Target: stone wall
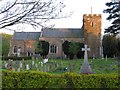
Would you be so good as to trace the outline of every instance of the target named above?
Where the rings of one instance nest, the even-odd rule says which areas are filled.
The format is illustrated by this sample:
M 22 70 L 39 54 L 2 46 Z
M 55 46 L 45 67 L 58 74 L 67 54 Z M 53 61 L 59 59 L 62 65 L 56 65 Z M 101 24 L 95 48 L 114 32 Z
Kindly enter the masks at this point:
M 64 41 L 68 40 L 67 41 L 75 41 L 75 42 L 80 42 L 83 43 L 84 40 L 84 38 L 44 38 L 44 37 L 40 38 L 40 40 L 45 40 L 45 41 L 48 41 L 51 47 L 51 45 L 56 45 L 57 46 L 57 53 L 50 53 L 50 50 L 49 50 L 49 54 L 48 55 L 49 58 L 65 58 L 65 55 L 62 49 L 62 45 L 64 43 Z M 50 49 L 50 48 L 49 49 Z
M 17 48 L 20 47 L 21 49 L 20 56 L 26 56 L 29 51 L 31 54 L 34 54 L 35 46 L 35 42 L 38 42 L 34 40 L 11 40 L 10 50 L 9 54 L 12 56 L 15 56 L 14 51 L 13 53 L 14 46 L 17 46 Z

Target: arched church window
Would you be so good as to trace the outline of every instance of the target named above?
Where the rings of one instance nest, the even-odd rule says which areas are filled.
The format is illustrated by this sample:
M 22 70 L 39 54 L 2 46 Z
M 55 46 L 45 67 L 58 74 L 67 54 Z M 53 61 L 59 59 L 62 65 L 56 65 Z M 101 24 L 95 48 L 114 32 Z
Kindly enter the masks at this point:
M 50 53 L 56 53 L 57 51 L 57 46 L 55 45 L 51 45 L 50 48 Z
M 13 53 L 17 53 L 17 46 L 14 46 L 13 51 Z

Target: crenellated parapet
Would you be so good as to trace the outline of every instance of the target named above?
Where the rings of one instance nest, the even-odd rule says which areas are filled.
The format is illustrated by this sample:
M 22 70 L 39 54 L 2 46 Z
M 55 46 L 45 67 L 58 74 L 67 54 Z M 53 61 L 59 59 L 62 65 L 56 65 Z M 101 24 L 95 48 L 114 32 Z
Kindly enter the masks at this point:
M 83 18 L 85 18 L 88 17 L 86 18 L 91 17 L 97 17 L 101 18 L 102 17 L 101 14 L 85 14 L 84 13 Z

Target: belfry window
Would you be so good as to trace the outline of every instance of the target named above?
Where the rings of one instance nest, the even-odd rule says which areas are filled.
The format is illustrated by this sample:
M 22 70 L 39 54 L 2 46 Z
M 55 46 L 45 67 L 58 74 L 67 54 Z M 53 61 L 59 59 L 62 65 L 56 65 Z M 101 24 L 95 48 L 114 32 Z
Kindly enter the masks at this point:
M 50 53 L 56 53 L 57 51 L 57 46 L 55 45 L 51 45 L 50 48 Z
M 94 23 L 92 22 L 91 21 L 91 26 L 94 27 Z

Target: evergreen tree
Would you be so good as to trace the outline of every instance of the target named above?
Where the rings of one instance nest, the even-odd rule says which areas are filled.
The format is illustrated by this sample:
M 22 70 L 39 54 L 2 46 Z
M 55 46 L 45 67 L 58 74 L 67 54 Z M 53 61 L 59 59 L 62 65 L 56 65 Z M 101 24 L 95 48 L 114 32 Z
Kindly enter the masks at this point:
M 69 55 L 69 43 L 71 42 L 65 41 L 62 45 L 64 54 L 68 57 Z
M 108 9 L 106 9 L 105 8 L 104 13 L 109 13 L 109 17 L 108 15 L 107 20 L 112 20 L 111 26 L 106 29 L 105 28 L 105 33 L 111 33 L 115 35 L 119 33 L 120 29 L 120 1 L 118 0 L 114 0 L 110 2 L 105 3 L 107 4 L 105 5 L 108 6 Z
M 10 41 L 12 37 L 12 35 L 6 34 L 0 34 L 2 38 L 2 45 L 0 49 L 3 49 L 1 50 L 2 52 L 2 56 L 8 56 L 10 45 Z
M 71 54 L 76 55 L 79 51 L 80 47 L 79 49 L 79 43 L 77 42 L 70 42 L 69 47 L 69 51 Z
M 115 36 L 113 35 L 105 35 L 104 34 L 102 43 L 103 47 L 103 53 L 105 57 L 107 55 L 109 57 L 115 57 L 113 56 L 117 54 L 118 42 Z
M 42 45 L 40 41 L 38 42 L 36 42 L 35 45 L 36 45 L 35 52 L 36 54 L 40 54 L 41 51 L 42 53 Z
M 43 56 L 43 58 L 46 58 L 47 54 L 48 56 L 49 48 L 49 43 L 46 41 L 41 41 L 42 45 L 42 49 L 41 56 Z
M 36 54 L 42 54 L 40 55 L 44 58 L 48 55 L 49 49 L 49 43 L 46 41 L 39 41 L 37 44 L 36 49 L 35 50 Z
M 117 45 L 117 57 L 119 57 L 120 59 L 120 38 L 118 38 L 117 41 L 118 42 Z

